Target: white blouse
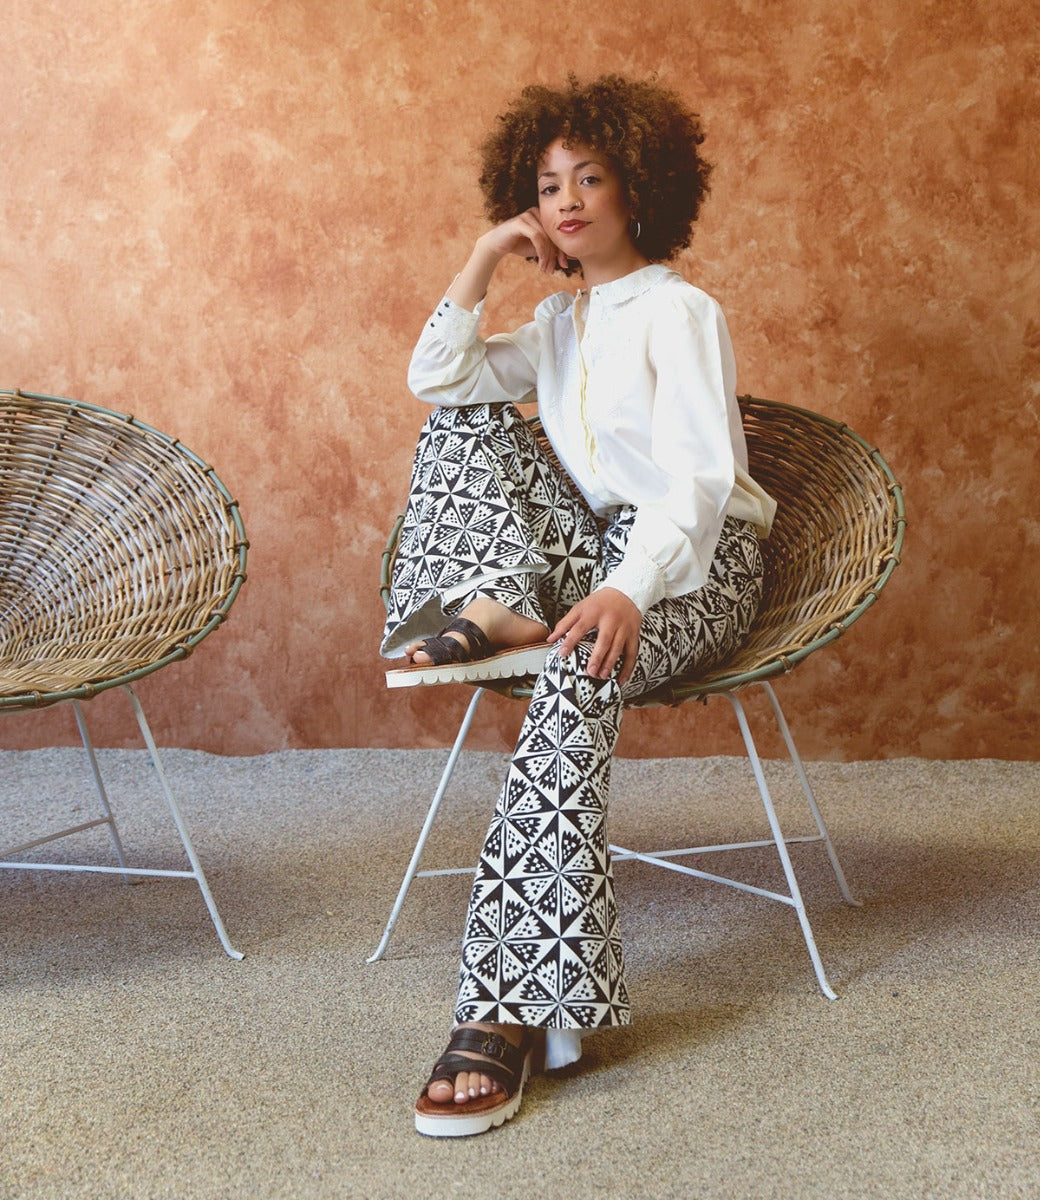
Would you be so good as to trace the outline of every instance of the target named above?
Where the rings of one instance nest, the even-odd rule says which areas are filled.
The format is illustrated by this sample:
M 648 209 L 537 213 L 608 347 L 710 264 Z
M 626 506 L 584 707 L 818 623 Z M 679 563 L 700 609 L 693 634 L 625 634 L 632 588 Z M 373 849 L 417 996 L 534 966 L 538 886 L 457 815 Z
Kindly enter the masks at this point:
M 408 383 L 418 399 L 444 406 L 537 402 L 544 429 L 559 459 L 598 516 L 629 506 L 637 509 L 624 559 L 602 583 L 628 595 L 644 613 L 662 597 L 688 593 L 706 582 L 725 516 L 732 515 L 753 522 L 763 536 L 768 534 L 776 504 L 748 475 L 746 446 L 735 391 L 734 356 L 723 313 L 715 300 L 664 265 L 654 264 L 586 292 L 554 294 L 538 305 L 532 321 L 514 332 L 481 340 L 477 333 L 483 302 L 473 313 L 445 299 L 424 329 L 411 360 Z

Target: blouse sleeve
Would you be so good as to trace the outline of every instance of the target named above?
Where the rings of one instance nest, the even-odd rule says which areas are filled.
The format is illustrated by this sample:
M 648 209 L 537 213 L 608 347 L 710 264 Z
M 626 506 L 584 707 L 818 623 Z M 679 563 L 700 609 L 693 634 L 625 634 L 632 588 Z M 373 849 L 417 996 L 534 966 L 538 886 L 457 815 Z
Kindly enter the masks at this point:
M 603 582 L 629 595 L 643 613 L 661 598 L 694 591 L 706 582 L 734 486 L 737 463 L 747 455 L 735 392 L 735 367 L 731 343 L 722 310 L 707 294 L 692 288 L 657 315 L 649 334 L 649 357 L 655 380 L 651 420 L 650 457 L 660 477 L 651 499 L 640 500 L 623 560 Z
M 409 387 L 419 399 L 435 405 L 450 407 L 488 403 L 534 401 L 539 357 L 539 332 L 536 322 L 530 322 L 511 334 L 494 336 L 485 342 L 477 335 L 483 302 L 472 312 L 445 298 L 428 321 L 413 352 L 408 374 Z

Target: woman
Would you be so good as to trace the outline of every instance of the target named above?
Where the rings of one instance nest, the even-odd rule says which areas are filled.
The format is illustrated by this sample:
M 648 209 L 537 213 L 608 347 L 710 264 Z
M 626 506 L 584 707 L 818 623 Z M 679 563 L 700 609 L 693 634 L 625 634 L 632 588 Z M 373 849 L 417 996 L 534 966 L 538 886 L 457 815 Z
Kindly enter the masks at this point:
M 762 592 L 758 535 L 768 533 L 774 502 L 750 479 L 736 395 L 733 355 L 721 308 L 664 264 L 687 244 L 709 179 L 699 120 L 660 85 L 608 76 L 562 89 L 528 88 L 498 122 L 483 148 L 482 186 L 492 227 L 482 234 L 418 341 L 408 376 L 414 394 L 435 406 L 420 438 L 392 586 L 383 653 L 403 655 L 410 665 L 387 673 L 392 687 L 537 671 L 538 679 L 483 849 L 468 910 L 453 1034 L 416 1106 L 416 1128 L 434 1137 L 481 1133 L 516 1114 L 534 1050 L 542 1038 L 549 1068 L 576 1060 L 584 1032 L 629 1023 L 630 1014 L 605 827 L 609 772 L 624 702 L 729 654 L 747 633 Z M 534 260 L 544 273 L 581 271 L 582 288 L 549 296 L 520 330 L 480 339 L 481 304 L 499 263 L 513 253 Z M 562 470 L 543 453 L 515 405 L 537 401 L 539 416 Z

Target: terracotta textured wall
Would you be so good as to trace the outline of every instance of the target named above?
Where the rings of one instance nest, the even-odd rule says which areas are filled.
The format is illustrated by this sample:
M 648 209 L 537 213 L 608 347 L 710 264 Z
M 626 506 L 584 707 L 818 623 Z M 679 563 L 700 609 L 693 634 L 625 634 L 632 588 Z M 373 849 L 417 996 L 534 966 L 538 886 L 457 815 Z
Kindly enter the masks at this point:
M 1037 28 L 1035 4 L 957 0 L 652 0 L 628 5 L 520 6 L 500 0 L 82 0 L 6 0 L 0 18 L 4 54 L 0 252 L 0 385 L 72 396 L 137 414 L 206 456 L 239 499 L 252 542 L 250 579 L 227 625 L 191 658 L 141 685 L 161 742 L 236 754 L 295 747 L 444 745 L 464 699 L 453 691 L 386 694 L 377 657 L 379 556 L 389 521 L 400 505 L 422 407 L 405 392 L 404 369 L 415 335 L 482 227 L 473 153 L 485 126 L 522 83 L 604 72 L 657 73 L 702 111 L 716 168 L 713 194 L 682 270 L 724 303 L 737 349 L 742 389 L 837 415 L 880 446 L 905 486 L 911 524 L 903 564 L 877 607 L 833 648 L 813 657 L 781 686 L 791 718 L 808 757 L 1036 757 L 1038 525 L 1036 509 L 1040 321 L 1038 317 Z M 629 754 L 732 753 L 740 747 L 725 703 L 673 713 L 629 715 L 621 749 Z M 519 263 L 506 272 L 489 307 L 491 324 L 520 322 L 546 289 Z M 72 740 L 68 712 L 4 719 L 0 745 L 24 746 Z M 506 748 L 519 719 L 519 705 L 493 700 L 476 744 Z M 118 696 L 91 705 L 98 734 L 113 743 L 133 733 Z

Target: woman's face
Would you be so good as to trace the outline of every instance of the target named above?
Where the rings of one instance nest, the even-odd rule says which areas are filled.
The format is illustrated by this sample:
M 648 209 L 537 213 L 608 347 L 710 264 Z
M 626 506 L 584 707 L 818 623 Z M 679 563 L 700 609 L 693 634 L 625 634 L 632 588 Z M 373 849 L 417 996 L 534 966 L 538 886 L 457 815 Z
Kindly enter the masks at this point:
M 621 176 L 606 155 L 578 142 L 568 146 L 558 139 L 546 148 L 538 165 L 539 212 L 542 225 L 553 242 L 569 257 L 580 261 L 587 281 L 591 284 L 590 271 L 601 281 L 632 269 L 633 255 L 641 257 L 631 238 L 628 202 Z

